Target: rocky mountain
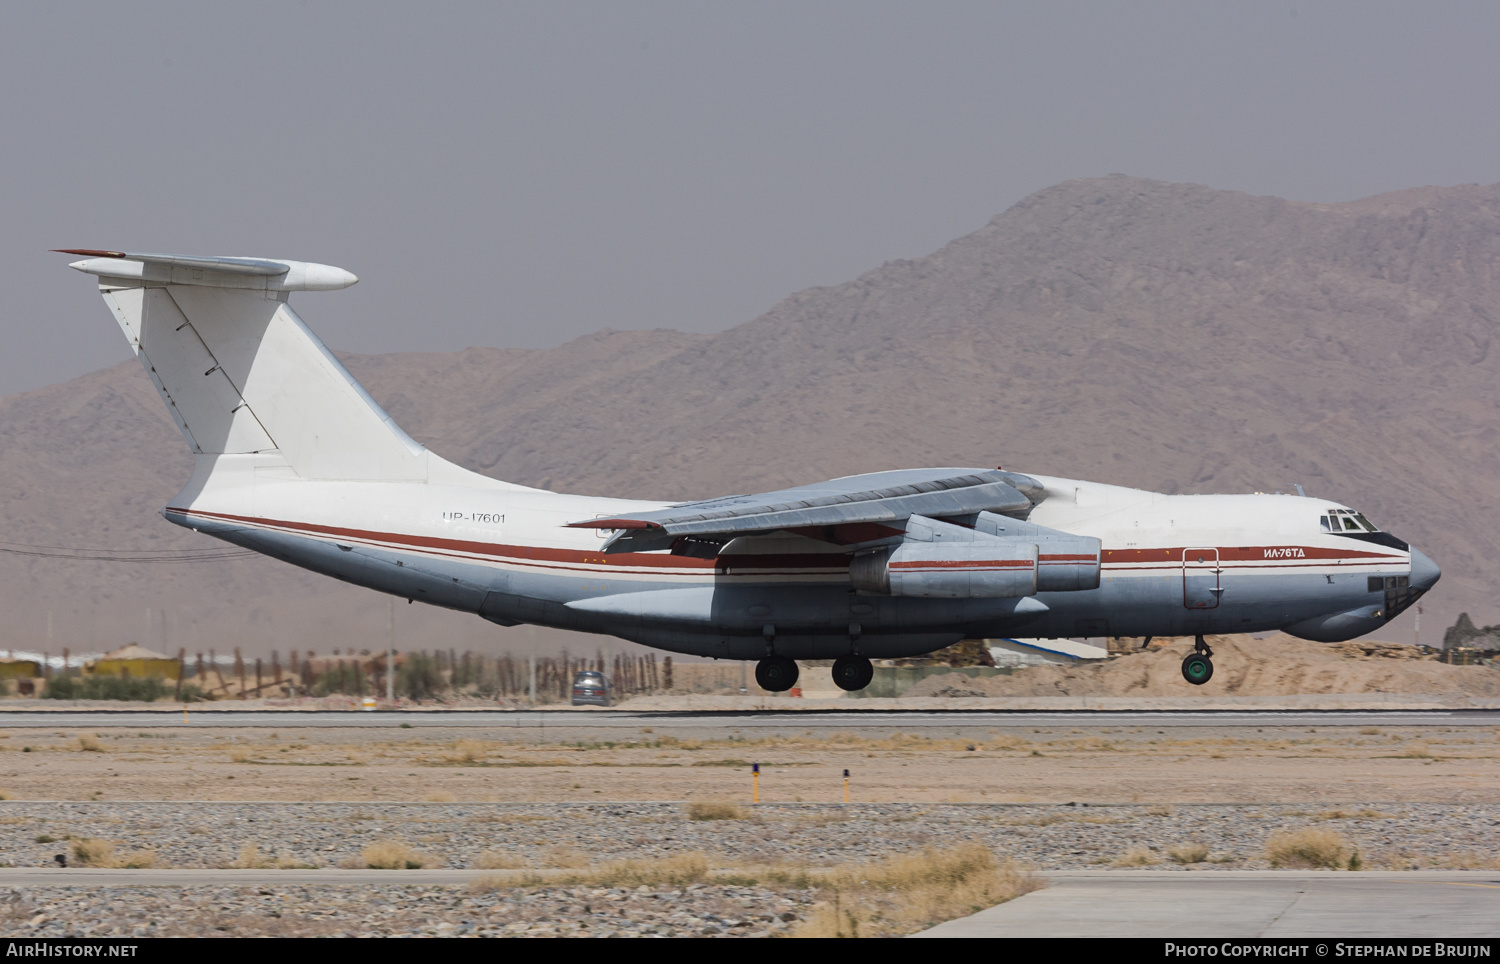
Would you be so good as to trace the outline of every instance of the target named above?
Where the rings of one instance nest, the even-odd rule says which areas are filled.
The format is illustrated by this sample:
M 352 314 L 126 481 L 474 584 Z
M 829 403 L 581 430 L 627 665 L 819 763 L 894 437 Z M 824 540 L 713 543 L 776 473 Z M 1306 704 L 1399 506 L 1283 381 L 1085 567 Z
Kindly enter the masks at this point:
M 702 497 L 908 465 L 989 465 L 1178 492 L 1305 490 L 1358 507 L 1378 523 L 1419 545 L 1445 568 L 1444 580 L 1424 604 L 1423 640 L 1435 643 L 1461 609 L 1483 616 L 1500 608 L 1489 562 L 1500 549 L 1499 351 L 1490 352 L 1500 316 L 1500 185 L 1420 188 L 1342 204 L 1314 204 L 1115 176 L 1062 183 L 1027 198 L 980 229 L 919 260 L 890 262 L 846 284 L 796 293 L 762 317 L 715 335 L 607 330 L 554 349 L 348 357 L 350 368 L 411 434 L 448 458 L 491 475 L 559 490 L 664 498 Z M 384 644 L 384 611 L 371 594 L 256 558 L 179 566 L 57 561 L 0 552 L 0 590 L 16 647 L 41 641 L 51 611 L 54 652 L 65 637 L 86 648 L 137 637 L 174 647 L 210 638 L 255 649 Z M 203 544 L 155 515 L 189 472 L 185 448 L 137 365 L 131 362 L 61 385 L 0 400 L 0 514 L 10 543 L 130 548 Z M 522 639 L 467 617 L 402 608 L 398 633 L 433 647 Z M 1385 634 L 1410 641 L 1409 615 Z

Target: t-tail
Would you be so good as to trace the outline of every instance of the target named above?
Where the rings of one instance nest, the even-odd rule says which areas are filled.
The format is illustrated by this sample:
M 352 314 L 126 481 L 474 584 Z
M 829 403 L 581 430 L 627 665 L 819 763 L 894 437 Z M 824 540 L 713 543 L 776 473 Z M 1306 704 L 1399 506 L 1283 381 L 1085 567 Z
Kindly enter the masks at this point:
M 101 293 L 198 461 L 193 480 L 173 504 L 183 505 L 213 474 L 300 480 L 400 482 L 457 481 L 475 476 L 439 458 L 407 435 L 341 364 L 287 302 L 292 291 L 336 291 L 357 283 L 356 275 L 334 266 L 287 260 L 232 257 L 199 257 L 72 249 L 61 252 L 90 256 L 69 266 L 98 277 Z

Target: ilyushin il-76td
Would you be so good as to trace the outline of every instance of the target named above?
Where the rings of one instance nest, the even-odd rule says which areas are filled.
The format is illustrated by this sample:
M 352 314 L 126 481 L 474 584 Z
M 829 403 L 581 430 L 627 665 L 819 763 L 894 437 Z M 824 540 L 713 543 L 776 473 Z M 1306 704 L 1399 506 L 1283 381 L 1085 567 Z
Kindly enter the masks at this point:
M 70 265 L 91 276 L 196 457 L 192 478 L 161 512 L 170 522 L 344 581 L 414 601 L 469 612 L 504 626 L 527 623 L 616 636 L 675 653 L 757 662 L 756 682 L 774 692 L 796 684 L 799 659 L 832 659 L 836 685 L 858 691 L 872 680 L 872 659 L 918 656 L 970 637 L 1196 636 L 1198 644 L 1182 665 L 1187 682 L 1202 685 L 1214 672 L 1204 634 L 1282 630 L 1308 640 L 1343 641 L 1382 627 L 1434 585 L 1441 572 L 1427 556 L 1344 505 L 1299 495 L 1175 495 L 989 468 L 929 468 L 874 472 L 776 491 L 683 503 L 649 502 L 560 494 L 491 479 L 450 463 L 410 438 L 339 363 L 287 302 L 291 292 L 343 289 L 358 279 L 341 268 L 295 261 L 68 250 L 85 258 Z

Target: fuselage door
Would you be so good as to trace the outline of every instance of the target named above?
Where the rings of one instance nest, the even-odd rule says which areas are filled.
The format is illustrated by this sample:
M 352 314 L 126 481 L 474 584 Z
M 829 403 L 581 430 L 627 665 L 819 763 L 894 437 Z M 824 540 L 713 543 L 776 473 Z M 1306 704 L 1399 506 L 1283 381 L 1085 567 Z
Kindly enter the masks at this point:
M 1211 609 L 1218 607 L 1222 590 L 1220 583 L 1219 549 L 1215 548 L 1189 548 L 1184 550 L 1183 563 L 1183 595 L 1185 608 L 1196 610 Z

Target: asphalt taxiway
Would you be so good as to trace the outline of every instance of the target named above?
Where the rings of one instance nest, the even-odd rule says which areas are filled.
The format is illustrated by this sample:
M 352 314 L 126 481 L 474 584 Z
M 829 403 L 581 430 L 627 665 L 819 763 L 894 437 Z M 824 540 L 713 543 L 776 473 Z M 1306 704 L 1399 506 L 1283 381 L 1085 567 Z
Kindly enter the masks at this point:
M 913 937 L 1131 937 L 1175 939 L 1224 938 L 1423 938 L 1442 940 L 1500 937 L 1500 871 L 1421 872 L 1206 871 L 1202 872 L 1076 871 L 1048 873 L 1049 887 L 967 917 L 949 921 Z

